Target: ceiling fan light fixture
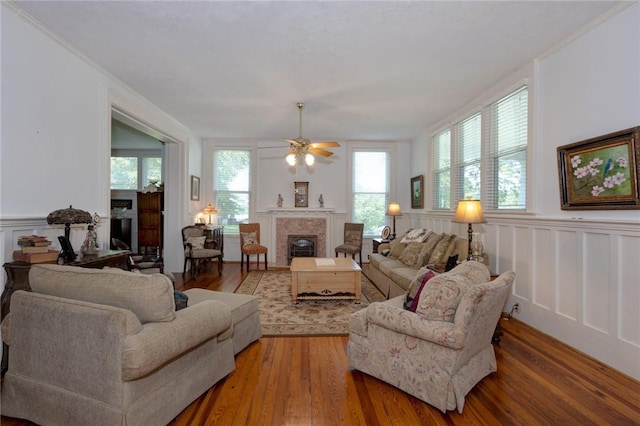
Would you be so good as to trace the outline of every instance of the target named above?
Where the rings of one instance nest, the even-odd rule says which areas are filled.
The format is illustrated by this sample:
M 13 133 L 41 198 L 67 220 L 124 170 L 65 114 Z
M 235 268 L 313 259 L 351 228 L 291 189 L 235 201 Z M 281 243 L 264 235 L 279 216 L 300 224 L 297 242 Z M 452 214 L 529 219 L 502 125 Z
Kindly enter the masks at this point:
M 295 166 L 296 164 L 296 155 L 293 153 L 289 153 L 285 158 L 287 163 L 291 166 Z
M 314 164 L 315 160 L 314 156 L 312 154 L 308 153 L 305 156 L 305 162 L 308 166 L 312 166 Z

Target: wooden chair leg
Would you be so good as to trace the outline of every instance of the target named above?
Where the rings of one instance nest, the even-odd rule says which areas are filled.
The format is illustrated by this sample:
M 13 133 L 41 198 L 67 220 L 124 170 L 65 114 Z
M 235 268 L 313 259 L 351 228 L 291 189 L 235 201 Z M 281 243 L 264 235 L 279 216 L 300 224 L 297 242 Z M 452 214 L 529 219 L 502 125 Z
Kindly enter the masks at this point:
M 220 275 L 222 274 L 223 264 L 223 259 L 221 255 L 219 258 L 218 256 L 218 274 Z
M 244 253 L 241 253 L 241 272 L 244 268 Z
M 267 263 L 267 253 L 264 254 L 265 272 L 268 268 Z
M 247 254 L 246 257 L 246 271 L 249 272 L 250 268 L 250 255 Z

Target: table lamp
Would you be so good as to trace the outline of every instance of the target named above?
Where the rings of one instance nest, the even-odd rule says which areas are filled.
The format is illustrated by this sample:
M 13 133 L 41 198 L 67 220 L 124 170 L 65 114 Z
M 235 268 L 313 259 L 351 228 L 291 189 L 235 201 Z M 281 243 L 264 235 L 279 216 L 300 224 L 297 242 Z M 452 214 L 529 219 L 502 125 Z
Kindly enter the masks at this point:
M 477 223 L 487 223 L 483 215 L 482 206 L 480 200 L 476 200 L 469 198 L 463 200 L 459 200 L 456 211 L 452 219 L 452 222 L 457 223 L 468 223 L 468 238 L 469 242 L 468 255 L 467 261 L 472 259 L 472 252 L 471 245 L 473 233 L 472 224 Z
M 209 220 L 208 224 L 211 225 L 212 224 L 211 220 L 211 216 L 217 214 L 217 210 L 209 203 L 203 211 L 202 213 L 208 215 L 209 219 Z
M 396 237 L 396 216 L 401 216 L 402 214 L 400 208 L 399 203 L 395 202 L 390 202 L 388 205 L 388 209 L 386 213 L 386 215 L 392 216 L 393 220 L 393 231 L 391 236 L 391 240 L 395 239 Z
M 93 217 L 89 212 L 78 209 L 74 209 L 70 204 L 70 207 L 66 209 L 62 209 L 51 212 L 47 217 L 47 224 L 65 224 L 65 238 L 69 245 L 69 250 L 73 250 L 70 243 L 70 225 L 78 223 L 86 223 L 88 224 L 93 223 Z M 69 253 L 73 257 L 75 258 L 75 253 Z

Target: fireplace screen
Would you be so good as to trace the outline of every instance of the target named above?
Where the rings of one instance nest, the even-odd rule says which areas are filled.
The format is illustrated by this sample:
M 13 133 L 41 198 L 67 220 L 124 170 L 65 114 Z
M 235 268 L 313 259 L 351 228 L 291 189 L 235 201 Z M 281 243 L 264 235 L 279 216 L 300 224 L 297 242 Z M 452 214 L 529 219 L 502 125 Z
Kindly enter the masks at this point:
M 289 266 L 293 257 L 315 257 L 316 255 L 317 235 L 289 235 L 287 239 L 287 245 L 288 249 L 287 262 Z

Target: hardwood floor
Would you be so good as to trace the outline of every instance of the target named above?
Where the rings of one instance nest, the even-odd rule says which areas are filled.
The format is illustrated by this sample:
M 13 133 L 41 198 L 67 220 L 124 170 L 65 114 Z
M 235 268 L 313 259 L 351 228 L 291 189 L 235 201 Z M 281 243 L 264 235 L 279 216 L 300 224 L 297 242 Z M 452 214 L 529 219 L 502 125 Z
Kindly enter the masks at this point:
M 514 319 L 503 322 L 504 334 L 501 344 L 495 347 L 499 371 L 487 377 L 468 393 L 463 413 L 449 412 L 445 414 L 423 402 L 387 384 L 360 372 L 349 370 L 346 355 L 347 336 L 329 337 L 264 337 L 238 354 L 234 371 L 195 401 L 172 421 L 171 425 L 411 425 L 640 425 L 640 383 L 531 328 Z M 195 280 L 182 283 L 181 274 L 176 274 L 178 288 L 198 287 L 232 292 L 246 275 L 236 263 L 225 263 L 222 277 L 218 277 L 214 266 L 212 274 L 202 274 Z M 31 423 L 2 416 L 2 426 L 26 425 Z

